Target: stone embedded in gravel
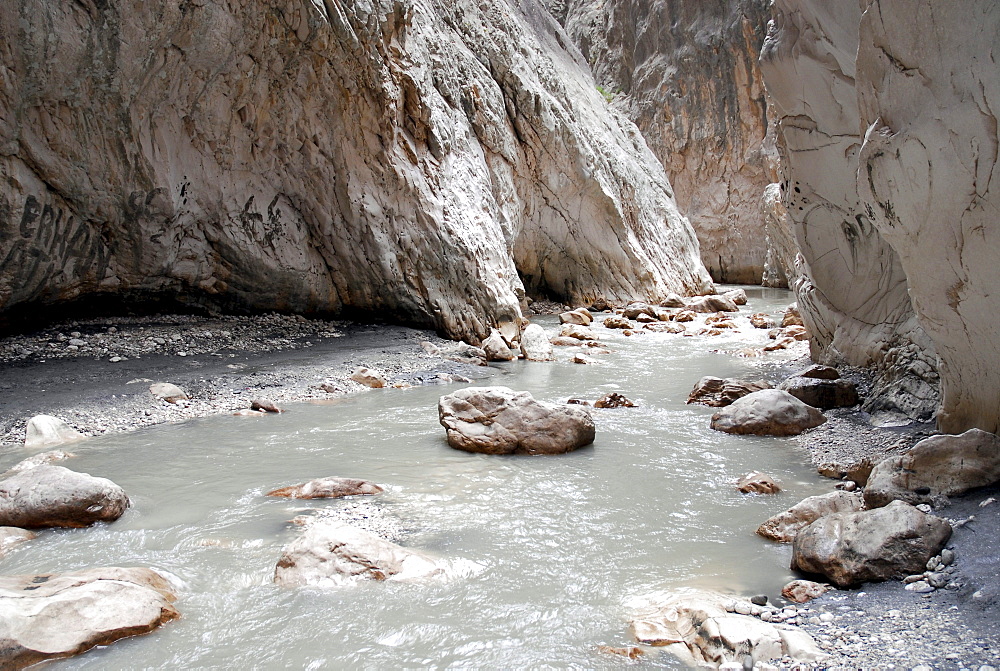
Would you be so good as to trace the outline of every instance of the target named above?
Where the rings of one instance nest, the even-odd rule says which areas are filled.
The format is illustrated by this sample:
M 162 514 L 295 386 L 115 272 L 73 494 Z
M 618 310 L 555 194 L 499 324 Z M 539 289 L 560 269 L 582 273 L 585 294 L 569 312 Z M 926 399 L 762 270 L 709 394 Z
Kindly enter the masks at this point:
M 770 475 L 755 471 L 748 474 L 739 479 L 737 483 L 737 488 L 741 493 L 774 494 L 782 490 Z
M 736 434 L 743 434 L 785 436 L 797 435 L 808 429 L 822 424 L 827 420 L 820 411 L 802 402 L 784 391 L 773 389 L 764 389 L 742 397 L 713 415 L 711 422 L 711 429 Z
M 328 498 L 339 498 L 347 496 L 364 495 L 375 495 L 384 492 L 383 488 L 371 482 L 365 480 L 335 477 L 328 477 L 315 479 L 298 485 L 284 487 L 270 491 L 265 495 L 270 496 L 303 499 Z
M 953 496 L 963 494 L 971 489 L 992 484 L 1000 480 L 1000 437 L 978 429 L 971 429 L 959 435 L 938 435 L 922 440 L 904 454 L 890 457 L 878 463 L 872 471 L 865 490 L 865 502 L 870 507 L 884 506 L 893 500 L 901 500 L 913 504 L 935 502 L 943 496 Z
M 636 407 L 636 404 L 625 396 L 617 392 L 613 392 L 604 395 L 594 403 L 594 407 L 599 408 L 611 408 L 632 407 Z
M 84 439 L 86 436 L 72 428 L 64 421 L 56 417 L 48 415 L 36 415 L 27 421 L 24 448 L 39 448 L 59 445 Z
M 835 513 L 822 517 L 797 533 L 793 542 L 792 569 L 808 573 L 824 575 L 839 587 L 848 587 L 865 582 L 892 579 L 922 570 L 930 558 L 938 554 L 951 535 L 953 529 L 947 521 L 921 512 L 903 501 L 894 501 L 886 507 L 850 513 Z
M 370 388 L 384 388 L 387 383 L 385 378 L 381 372 L 376 370 L 365 367 L 357 367 L 349 377 L 354 381 Z
M 795 603 L 805 603 L 821 596 L 833 588 L 831 585 L 807 580 L 795 580 L 784 585 L 781 592 L 783 597 Z
M 770 518 L 757 529 L 756 533 L 766 538 L 780 542 L 791 543 L 801 529 L 826 515 L 835 513 L 860 511 L 863 507 L 863 500 L 860 494 L 840 491 L 835 491 L 827 494 L 808 497 L 784 512 Z
M 549 341 L 543 328 L 536 324 L 529 324 L 523 331 L 520 344 L 521 350 L 525 359 L 531 361 L 550 361 L 554 359 L 554 355 L 552 345 Z
M 130 505 L 128 497 L 120 487 L 109 480 L 70 470 L 60 466 L 41 465 L 15 474 L 0 481 L 0 525 L 28 528 L 63 527 L 84 527 L 99 522 L 110 522 L 119 518 Z
M 688 396 L 686 403 L 693 403 L 705 405 L 712 407 L 724 407 L 730 405 L 736 400 L 757 391 L 772 388 L 771 384 L 763 380 L 745 380 L 730 378 L 725 379 L 711 376 L 705 376 L 698 381 Z
M 507 344 L 500 332 L 493 328 L 490 335 L 482 343 L 482 348 L 486 356 L 487 361 L 509 361 L 515 359 L 516 355 Z
M 151 394 L 160 399 L 170 403 L 176 403 L 182 400 L 188 400 L 189 396 L 179 387 L 171 383 L 160 382 L 152 384 L 149 388 Z
M 35 539 L 38 536 L 34 532 L 17 527 L 3 526 L 0 529 L 0 558 L 4 557 L 11 549 L 24 542 Z
M 0 667 L 7 669 L 21 668 L 49 659 L 73 656 L 97 646 L 106 646 L 121 638 L 147 633 L 180 616 L 172 604 L 176 598 L 165 579 L 151 569 L 108 567 L 58 574 L 0 576 Z
M 385 580 L 416 581 L 446 577 L 449 572 L 449 563 L 400 546 L 354 526 L 332 521 L 317 521 L 307 527 L 305 531 L 285 548 L 275 568 L 274 583 L 286 587 L 312 586 L 323 587 L 334 587 L 362 580 Z
M 283 410 L 272 402 L 265 399 L 255 399 L 251 401 L 251 410 L 278 414 L 283 412 Z
M 592 443 L 595 437 L 595 426 L 590 414 L 582 408 L 536 401 L 528 392 L 516 392 L 509 387 L 468 387 L 442 397 L 439 402 L 439 421 L 446 429 L 449 446 L 460 450 L 490 454 L 561 454 Z

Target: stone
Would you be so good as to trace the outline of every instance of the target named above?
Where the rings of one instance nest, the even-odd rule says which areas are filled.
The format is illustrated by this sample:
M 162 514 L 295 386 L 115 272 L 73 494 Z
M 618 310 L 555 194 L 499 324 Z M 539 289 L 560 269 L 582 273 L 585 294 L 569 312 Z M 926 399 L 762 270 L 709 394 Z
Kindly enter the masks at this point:
M 165 383 L 161 382 L 152 384 L 149 388 L 151 394 L 156 397 L 169 403 L 176 403 L 183 400 L 188 400 L 189 396 L 179 387 L 171 383 Z
M 657 318 L 653 307 L 646 303 L 638 302 L 634 302 L 627 305 L 624 309 L 622 314 L 625 319 L 636 320 L 642 315 L 654 318 Z
M 829 366 L 816 364 L 805 369 L 796 374 L 798 377 L 811 378 L 825 380 L 835 380 L 840 379 L 841 375 L 837 369 Z
M 755 605 L 760 606 L 765 606 L 768 601 L 768 597 L 765 595 L 755 595 L 750 598 L 750 602 Z
M 676 294 L 670 294 L 658 304 L 659 306 L 665 308 L 683 308 L 685 305 L 684 299 Z
M 96 646 L 106 646 L 122 638 L 148 633 L 180 616 L 172 604 L 176 599 L 171 587 L 161 575 L 150 569 L 109 567 L 54 574 L 0 576 L 0 639 L 5 643 L 0 650 L 0 667 L 18 669 L 49 659 L 62 658 L 80 654 Z
M 587 308 L 579 308 L 575 310 L 564 312 L 559 315 L 560 323 L 565 324 L 573 324 L 583 326 L 587 326 L 593 322 L 593 317 Z
M 805 326 L 800 312 L 796 306 L 789 306 L 784 312 L 781 321 L 781 327 L 798 326 Z
M 864 504 L 860 493 L 852 493 L 840 491 L 836 491 L 826 494 L 808 497 L 784 512 L 770 518 L 758 527 L 756 534 L 780 542 L 791 543 L 799 531 L 823 516 L 835 513 L 854 512 L 862 510 Z
M 46 464 L 22 471 L 0 480 L 0 525 L 28 528 L 63 527 L 85 527 L 98 522 L 110 522 L 119 518 L 130 505 L 128 497 L 120 487 L 109 480 L 75 472 L 60 466 Z
M 634 323 L 623 317 L 613 317 L 615 316 L 604 319 L 603 324 L 606 328 L 613 329 L 630 329 L 635 327 Z
M 251 410 L 279 414 L 283 412 L 283 410 L 272 402 L 266 399 L 255 399 L 251 401 Z
M 922 513 L 912 506 L 902 501 L 894 501 L 883 508 L 826 515 L 799 531 L 793 542 L 791 568 L 803 572 L 823 575 L 839 587 L 850 587 L 864 582 L 884 580 L 900 577 L 922 570 L 929 558 L 937 555 L 951 536 L 952 528 L 947 521 Z
M 468 387 L 441 397 L 439 404 L 439 422 L 446 428 L 448 444 L 455 449 L 490 454 L 560 454 L 591 444 L 595 438 L 595 425 L 588 411 L 578 407 L 537 401 L 528 392 L 518 392 L 506 387 Z
M 549 341 L 543 328 L 536 324 L 530 324 L 523 330 L 520 346 L 525 359 L 531 361 L 549 361 L 554 359 L 552 345 Z
M 35 415 L 27 421 L 24 448 L 40 448 L 64 444 L 84 439 L 86 436 L 71 427 L 61 419 L 48 415 Z
M 769 623 L 754 617 L 733 612 L 727 608 L 733 599 L 720 594 L 696 590 L 686 590 L 670 593 L 662 593 L 635 600 L 630 605 L 632 612 L 630 624 L 631 633 L 639 643 L 655 646 L 683 645 L 688 656 L 696 664 L 708 664 L 714 666 L 730 662 L 743 663 L 745 656 L 750 658 L 750 664 L 789 657 L 796 662 L 812 662 L 822 660 L 825 656 L 808 633 L 791 626 L 779 623 Z
M 611 408 L 632 407 L 636 407 L 635 403 L 620 393 L 613 392 L 604 395 L 594 403 L 594 407 L 599 408 Z
M 805 603 L 821 596 L 834 587 L 830 585 L 802 579 L 792 581 L 784 585 L 781 591 L 783 597 L 795 603 Z
M 509 361 L 515 359 L 516 355 L 507 344 L 500 332 L 495 329 L 491 331 L 491 335 L 482 342 L 482 350 L 484 351 L 487 361 Z
M 371 388 L 384 388 L 387 382 L 383 374 L 379 371 L 365 367 L 357 367 L 348 378 L 364 386 Z
M 681 334 L 685 332 L 686 328 L 682 325 L 666 321 L 660 321 L 644 324 L 643 329 L 657 333 Z
M 698 313 L 735 312 L 739 311 L 737 305 L 730 299 L 722 295 L 707 295 L 689 299 L 685 305 L 686 309 Z
M 773 317 L 764 313 L 755 313 L 751 315 L 750 320 L 751 325 L 755 328 L 762 329 L 774 329 L 777 324 Z
M 550 344 L 554 346 L 570 347 L 575 346 L 580 346 L 581 342 L 577 339 L 564 336 L 556 336 L 549 339 Z
M 19 462 L 13 466 L 0 476 L 0 480 L 16 473 L 30 469 L 40 465 L 47 464 L 73 457 L 76 455 L 60 450 L 53 450 L 34 455 Z
M 740 478 L 737 484 L 737 488 L 741 493 L 770 494 L 774 494 L 782 490 L 770 475 L 754 471 Z
M 599 362 L 585 355 L 581 354 L 577 354 L 572 357 L 571 361 L 576 364 L 585 365 L 599 364 Z
M 616 647 L 601 645 L 597 647 L 598 651 L 607 654 L 625 657 L 632 660 L 637 659 L 645 654 L 644 650 L 636 646 L 624 647 Z
M 817 467 L 818 473 L 826 477 L 837 479 L 845 479 L 853 481 L 864 487 L 867 482 L 870 474 L 874 467 L 871 457 L 867 456 L 862 456 L 850 461 L 840 462 L 824 462 Z
M 268 492 L 267 496 L 301 499 L 330 498 L 339 498 L 347 496 L 366 495 L 374 495 L 382 493 L 384 489 L 376 484 L 365 480 L 337 477 L 326 477 L 312 480 L 298 485 L 282 487 Z
M 33 532 L 22 528 L 7 526 L 2 526 L 0 529 L 0 558 L 4 557 L 16 546 L 28 541 L 35 539 L 38 535 Z
M 729 433 L 740 434 L 787 436 L 797 435 L 808 429 L 822 424 L 827 420 L 819 410 L 803 403 L 786 392 L 775 389 L 764 389 L 739 398 L 730 405 L 721 409 L 712 416 L 711 429 Z
M 707 376 L 700 379 L 689 394 L 686 403 L 695 403 L 715 407 L 724 407 L 730 405 L 736 400 L 754 392 L 773 387 L 769 383 L 763 380 L 743 380 L 731 378 L 722 378 Z
M 677 313 L 674 317 L 674 321 L 680 323 L 691 322 L 696 319 L 696 315 L 693 311 L 685 309 Z
M 743 288 L 738 288 L 721 294 L 726 298 L 732 301 L 736 305 L 738 306 L 747 305 L 748 299 L 746 292 Z
M 779 384 L 778 388 L 787 392 L 807 404 L 820 409 L 828 409 L 854 406 L 859 402 L 856 386 L 853 382 L 843 379 L 824 379 L 812 377 L 793 376 L 786 379 Z
M 275 567 L 274 582 L 281 587 L 334 587 L 365 580 L 420 581 L 446 578 L 450 570 L 448 563 L 425 554 L 397 545 L 359 528 L 333 521 L 320 521 L 307 526 L 304 532 L 284 549 Z
M 938 435 L 923 439 L 904 454 L 889 457 L 878 463 L 871 472 L 865 491 L 865 501 L 870 508 L 883 506 L 894 500 L 901 500 L 912 504 L 933 503 L 943 497 L 960 495 L 972 489 L 989 485 L 1000 481 L 1000 439 L 994 434 L 977 429 L 971 429 L 959 435 Z
M 565 324 L 560 331 L 560 336 L 573 338 L 582 341 L 596 341 L 599 337 L 588 327 L 570 324 Z

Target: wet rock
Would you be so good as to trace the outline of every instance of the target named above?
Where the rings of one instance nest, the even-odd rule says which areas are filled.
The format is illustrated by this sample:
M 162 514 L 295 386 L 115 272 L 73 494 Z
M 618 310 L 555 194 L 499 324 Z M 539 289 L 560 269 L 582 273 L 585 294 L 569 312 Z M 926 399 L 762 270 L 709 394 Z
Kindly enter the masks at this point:
M 387 382 L 383 374 L 379 371 L 365 367 L 358 367 L 353 371 L 349 377 L 351 380 L 370 388 L 384 388 Z
M 549 361 L 554 359 L 552 345 L 549 341 L 543 328 L 536 324 L 529 324 L 524 330 L 522 334 L 520 346 L 525 359 L 531 361 Z
M 483 341 L 481 347 L 485 354 L 487 361 L 509 361 L 515 359 L 516 355 L 507 344 L 500 332 L 494 329 L 491 332 L 490 336 Z
M 593 322 L 593 317 L 590 312 L 590 311 L 585 308 L 579 308 L 571 311 L 564 312 L 559 315 L 560 323 L 565 324 L 573 324 L 583 326 L 587 326 Z
M 35 539 L 38 535 L 33 532 L 22 528 L 8 526 L 0 527 L 0 559 L 5 556 L 16 546 L 28 541 Z
M 15 474 L 0 481 L 0 525 L 28 528 L 61 527 L 84 527 L 99 522 L 110 522 L 119 518 L 130 505 L 128 497 L 120 487 L 109 480 L 75 472 L 59 466 L 41 465 Z
M 783 390 L 763 389 L 738 399 L 730 405 L 715 413 L 711 420 L 711 429 L 736 434 L 743 434 L 785 436 L 797 435 L 808 429 L 824 423 L 826 419 L 819 410 L 803 403 Z
M 774 494 L 782 490 L 770 475 L 754 471 L 740 478 L 737 484 L 737 488 L 741 493 Z
M 43 464 L 48 464 L 75 456 L 71 453 L 60 450 L 53 450 L 34 455 L 19 462 L 13 466 L 0 476 L 0 480 L 19 472 L 27 470 Z
M 692 322 L 696 319 L 696 315 L 693 311 L 685 309 L 677 313 L 674 317 L 674 321 L 680 323 Z
M 748 299 L 745 289 L 737 288 L 723 293 L 723 296 L 731 301 L 737 306 L 747 305 Z
M 690 393 L 686 402 L 687 404 L 695 403 L 715 407 L 724 407 L 730 405 L 736 400 L 756 391 L 771 388 L 771 384 L 763 380 L 743 380 L 731 378 L 725 379 L 711 376 L 707 376 L 700 379 Z
M 301 535 L 287 546 L 276 564 L 273 582 L 284 587 L 314 586 L 319 587 L 335 587 L 363 580 L 419 581 L 444 578 L 450 572 L 448 563 L 390 542 L 362 529 L 335 521 L 317 521 L 307 527 Z
M 384 489 L 376 484 L 364 480 L 336 477 L 326 477 L 312 480 L 298 485 L 284 487 L 270 491 L 265 495 L 269 496 L 302 499 L 329 498 L 337 498 L 360 495 L 374 495 L 382 493 Z
M 786 511 L 770 518 L 758 527 L 756 533 L 766 538 L 780 542 L 791 543 L 800 530 L 824 516 L 828 514 L 860 511 L 864 504 L 860 493 L 837 491 L 806 498 Z
M 790 601 L 797 603 L 805 603 L 821 596 L 833 588 L 831 585 L 807 580 L 795 580 L 786 584 L 782 589 L 782 596 Z
M 183 400 L 188 400 L 189 396 L 179 387 L 171 383 L 161 383 L 153 383 L 149 388 L 151 394 L 160 399 L 170 403 L 176 403 Z
M 599 337 L 588 327 L 571 324 L 567 324 L 562 327 L 560 334 L 561 336 L 573 338 L 582 341 L 596 341 Z
M 601 645 L 596 648 L 601 653 L 625 657 L 632 660 L 637 659 L 645 654 L 644 650 L 636 646 L 626 647 L 616 647 Z
M 283 412 L 283 410 L 272 402 L 266 399 L 255 399 L 251 401 L 251 410 L 279 414 Z
M 805 403 L 816 408 L 827 409 L 852 406 L 858 404 L 858 396 L 855 384 L 849 380 L 841 379 L 828 379 L 798 376 L 793 376 L 786 379 L 779 385 L 779 389 L 786 391 Z
M 835 368 L 828 366 L 816 364 L 805 369 L 797 374 L 798 377 L 810 378 L 826 380 L 836 380 L 841 378 L 839 371 Z
M 684 299 L 676 294 L 669 294 L 666 298 L 659 303 L 659 306 L 665 308 L 683 308 L 685 305 Z
M 506 387 L 469 387 L 440 398 L 439 406 L 439 421 L 446 428 L 449 445 L 455 449 L 492 454 L 558 454 L 577 449 L 593 442 L 595 437 L 595 426 L 590 414 L 584 409 L 536 401 L 528 392 L 518 392 Z
M 0 641 L 0 667 L 13 669 L 21 668 L 49 659 L 73 656 L 95 647 L 108 645 L 121 638 L 147 633 L 180 616 L 172 604 L 176 598 L 165 579 L 151 569 L 110 567 L 55 574 L 0 576 Z
M 549 340 L 550 344 L 554 346 L 570 347 L 575 346 L 580 346 L 582 342 L 576 339 L 564 336 L 556 336 Z M 522 347 L 522 353 L 523 351 L 523 345 Z
M 683 333 L 687 330 L 683 325 L 667 321 L 658 321 L 644 324 L 643 328 L 653 332 L 677 334 Z
M 796 306 L 790 306 L 784 311 L 781 322 L 781 327 L 796 326 L 805 326 L 800 312 Z
M 716 593 L 692 590 L 653 595 L 630 604 L 635 612 L 630 623 L 631 632 L 639 643 L 656 646 L 667 646 L 668 650 L 676 653 L 672 646 L 682 644 L 681 659 L 694 663 L 717 665 L 734 662 L 742 664 L 748 656 L 751 664 L 788 657 L 797 662 L 819 661 L 825 656 L 810 635 L 800 629 L 780 623 L 768 623 L 751 616 L 730 612 L 732 598 Z
M 774 329 L 777 324 L 773 317 L 764 313 L 753 313 L 750 318 L 750 322 L 753 327 L 760 329 Z
M 688 300 L 685 305 L 686 309 L 698 313 L 731 312 L 736 312 L 740 310 L 735 303 L 728 297 L 721 295 L 709 295 L 696 297 Z
M 577 354 L 572 357 L 572 362 L 576 364 L 587 365 L 599 364 L 599 362 L 585 355 L 581 354 Z
M 623 317 L 613 317 L 615 316 L 604 319 L 603 324 L 606 328 L 613 329 L 630 329 L 636 326 L 629 320 Z
M 636 407 L 636 404 L 622 394 L 616 392 L 612 392 L 601 397 L 594 403 L 594 407 L 599 408 L 611 408 L 632 407 Z
M 905 502 L 895 501 L 882 508 L 849 513 L 835 513 L 822 517 L 800 531 L 793 542 L 792 569 L 825 576 L 838 587 L 848 587 L 865 582 L 901 577 L 922 570 L 930 558 L 937 555 L 951 536 L 952 528 L 947 521 L 921 512 Z
M 61 419 L 48 415 L 37 415 L 28 420 L 26 428 L 26 435 L 24 444 L 25 448 L 38 448 L 59 445 L 84 439 L 86 436 L 71 427 Z
M 638 320 L 639 316 L 644 315 L 656 319 L 656 314 L 653 307 L 646 303 L 638 302 L 633 302 L 625 307 L 622 314 L 626 319 L 633 320 Z
M 1000 480 L 1000 437 L 978 429 L 971 429 L 959 435 L 937 435 L 920 441 L 904 454 L 890 457 L 878 463 L 872 471 L 865 489 L 865 501 L 869 508 L 883 506 L 894 500 L 901 500 L 915 505 L 919 503 L 933 503 L 943 497 L 960 495 L 972 489 L 989 485 Z

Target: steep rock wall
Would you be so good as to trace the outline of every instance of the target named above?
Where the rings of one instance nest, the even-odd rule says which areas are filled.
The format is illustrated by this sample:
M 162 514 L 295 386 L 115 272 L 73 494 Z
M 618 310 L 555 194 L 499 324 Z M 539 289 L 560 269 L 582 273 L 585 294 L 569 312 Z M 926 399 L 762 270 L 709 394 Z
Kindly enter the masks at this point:
M 799 274 L 793 285 L 812 336 L 812 354 L 817 360 L 835 364 L 841 361 L 874 369 L 877 374 L 875 388 L 865 407 L 874 413 L 892 413 L 918 419 L 930 419 L 936 408 L 938 383 L 936 349 L 919 322 L 910 300 L 908 277 L 899 256 L 858 194 L 857 179 L 863 132 L 857 101 L 855 60 L 858 49 L 858 28 L 862 12 L 856 3 L 830 3 L 817 0 L 776 0 L 773 5 L 774 16 L 761 55 L 761 68 L 779 120 L 778 145 L 783 176 L 779 186 L 784 207 L 792 223 L 799 252 Z M 774 203 L 774 189 L 764 197 Z M 775 205 L 775 219 L 785 214 Z
M 334 312 L 346 308 L 371 310 L 475 340 L 496 324 L 517 322 L 526 287 L 577 303 L 602 295 L 613 300 L 708 291 L 711 287 L 689 224 L 678 213 L 665 175 L 634 126 L 608 108 L 585 67 L 560 45 L 561 31 L 535 2 L 480 4 L 456 1 L 218 0 L 50 3 L 24 0 L 0 6 L 0 309 L 9 316 L 90 296 L 168 297 L 209 307 Z
M 703 260 L 716 281 L 757 284 L 762 281 L 767 253 L 764 215 L 761 209 L 761 194 L 774 177 L 761 150 L 767 127 L 765 96 L 757 60 L 769 14 L 769 0 L 607 0 L 549 0 L 551 11 L 563 23 L 593 69 L 596 79 L 617 107 L 636 123 L 667 172 L 681 211 L 689 218 L 699 238 Z M 774 275 L 779 283 L 784 274 L 783 267 Z

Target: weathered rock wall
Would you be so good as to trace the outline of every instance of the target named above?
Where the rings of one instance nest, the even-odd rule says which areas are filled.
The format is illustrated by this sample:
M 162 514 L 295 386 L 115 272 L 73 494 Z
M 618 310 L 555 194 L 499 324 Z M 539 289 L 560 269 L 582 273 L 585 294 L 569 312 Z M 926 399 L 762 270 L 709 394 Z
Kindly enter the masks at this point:
M 935 410 L 940 372 L 939 428 L 952 433 L 976 426 L 993 432 L 1000 427 L 1000 378 L 993 374 L 1000 362 L 1000 348 L 994 344 L 996 302 L 988 297 L 1000 278 L 1000 269 L 988 258 L 997 245 L 998 196 L 990 183 L 998 153 L 996 110 L 1000 108 L 1000 82 L 991 56 L 1000 36 L 1000 7 L 984 0 L 963 6 L 962 11 L 945 10 L 926 0 L 919 3 L 890 1 L 833 4 L 809 0 L 775 0 L 774 20 L 761 56 L 765 80 L 779 114 L 783 198 L 795 230 L 804 270 L 795 287 L 812 335 L 815 357 L 873 367 L 880 375 L 869 409 L 900 411 L 909 417 L 928 418 Z
M 345 308 L 371 310 L 475 340 L 498 323 L 517 321 L 525 288 L 574 301 L 703 292 L 711 288 L 691 228 L 677 212 L 665 175 L 634 126 L 607 108 L 585 67 L 560 45 L 561 31 L 534 1 L 482 4 L 428 0 L 358 2 L 294 0 L 52 3 L 24 0 L 0 5 L 0 308 L 8 315 L 100 295 L 146 298 L 157 295 L 217 308 L 335 312 Z
M 616 0 L 598 3 L 591 0 L 550 0 L 551 11 L 565 26 L 592 67 L 597 81 L 608 95 L 614 95 L 613 104 L 637 124 L 654 152 L 666 169 L 681 211 L 691 220 L 700 241 L 703 260 L 716 281 L 759 284 L 764 274 L 767 251 L 764 214 L 761 208 L 761 194 L 774 177 L 761 150 L 767 129 L 766 102 L 757 59 L 769 16 L 769 0 Z M 780 283 L 785 271 L 780 267 L 771 283 Z M 773 257 L 773 263 L 781 263 L 785 257 Z

